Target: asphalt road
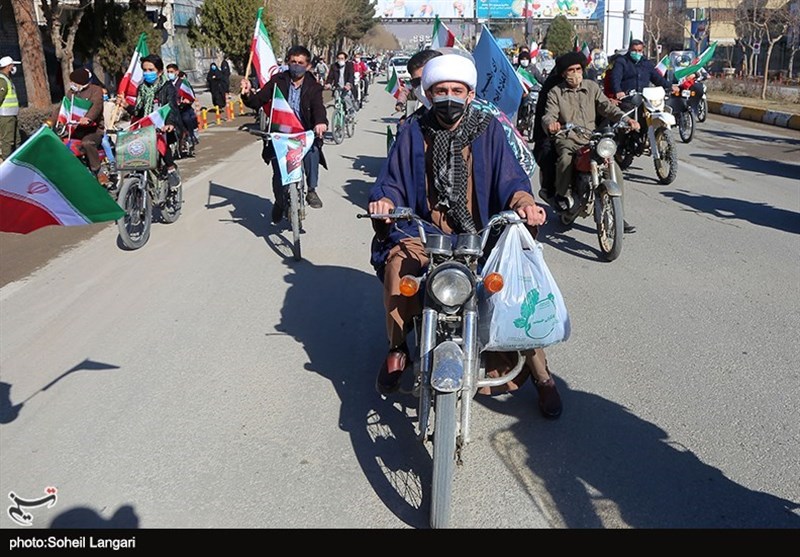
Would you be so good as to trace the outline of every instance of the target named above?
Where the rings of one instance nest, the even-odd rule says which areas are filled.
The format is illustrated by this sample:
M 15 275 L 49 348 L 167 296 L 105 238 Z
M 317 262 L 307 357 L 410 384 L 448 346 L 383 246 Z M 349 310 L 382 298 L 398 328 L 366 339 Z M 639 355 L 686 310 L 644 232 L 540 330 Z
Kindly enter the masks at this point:
M 134 253 L 118 249 L 114 225 L 101 225 L 40 266 L 17 274 L 0 289 L 0 492 L 39 498 L 46 486 L 58 486 L 58 504 L 32 511 L 35 527 L 426 529 L 431 458 L 414 436 L 415 402 L 409 395 L 383 399 L 374 392 L 374 376 L 385 350 L 380 285 L 369 265 L 370 223 L 357 219 L 385 155 L 385 132 L 394 102 L 378 85 L 360 117 L 356 137 L 324 148 L 330 167 L 321 173 L 322 210 L 310 210 L 303 237 L 303 262 L 292 261 L 286 229 L 270 225 L 270 171 L 260 159 L 260 143 L 231 124 L 207 131 L 192 173 L 185 172 L 185 212 L 174 225 L 154 224 L 149 244 Z M 615 262 L 602 263 L 590 220 L 565 230 L 552 218 L 541 234 L 547 261 L 565 297 L 574 327 L 571 339 L 547 351 L 565 404 L 564 416 L 553 422 L 540 417 L 532 384 L 510 395 L 477 398 L 473 436 L 454 484 L 455 528 L 751 529 L 800 527 L 800 423 L 795 416 L 800 393 L 796 348 L 800 343 L 800 184 L 799 133 L 711 116 L 689 145 L 679 144 L 681 164 L 675 184 L 658 186 L 650 160 L 637 158 L 626 179 L 626 218 L 638 227 Z M 17 265 L 2 237 L 2 267 Z M 5 514 L 0 527 L 18 528 Z

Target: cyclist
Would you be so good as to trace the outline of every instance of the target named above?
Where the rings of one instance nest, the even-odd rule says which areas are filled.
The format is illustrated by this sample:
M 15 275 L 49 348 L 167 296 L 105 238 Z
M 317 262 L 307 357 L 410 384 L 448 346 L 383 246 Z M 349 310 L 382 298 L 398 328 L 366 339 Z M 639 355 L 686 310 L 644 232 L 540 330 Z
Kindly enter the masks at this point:
M 362 101 L 365 101 L 368 96 L 369 74 L 371 70 L 362 58 L 362 52 L 357 52 L 354 57 L 353 65 L 355 74 L 359 75 L 360 79 L 363 84 L 363 97 Z
M 323 204 L 317 192 L 320 164 L 327 169 L 327 165 L 322 152 L 323 136 L 327 129 L 328 121 L 322 95 L 322 88 L 311 72 L 311 54 L 306 47 L 297 45 L 290 48 L 287 54 L 288 70 L 275 74 L 265 86 L 254 93 L 250 81 L 243 78 L 241 82 L 241 94 L 244 104 L 251 108 L 257 109 L 272 101 L 275 87 L 279 89 L 307 131 L 313 130 L 316 136 L 313 145 L 304 158 L 303 163 L 307 187 L 306 202 L 313 208 L 321 208 Z M 283 187 L 280 170 L 272 142 L 265 142 L 261 158 L 273 167 L 272 187 L 275 201 L 272 210 L 271 218 L 274 225 L 282 220 L 284 212 L 283 201 Z
M 335 63 L 330 69 L 325 85 L 325 89 L 338 89 L 341 91 L 347 112 L 352 115 L 356 110 L 355 102 L 352 94 L 355 86 L 354 81 L 354 74 L 355 72 L 353 62 L 347 60 L 347 54 L 341 50 L 337 55 Z

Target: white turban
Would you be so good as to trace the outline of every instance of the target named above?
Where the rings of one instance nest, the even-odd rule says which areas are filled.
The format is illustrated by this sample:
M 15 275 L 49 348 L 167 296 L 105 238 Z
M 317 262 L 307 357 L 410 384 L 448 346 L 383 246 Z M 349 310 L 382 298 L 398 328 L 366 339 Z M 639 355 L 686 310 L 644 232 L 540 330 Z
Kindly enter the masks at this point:
M 473 61 L 468 57 L 458 54 L 444 54 L 428 61 L 423 68 L 422 83 L 423 90 L 426 91 L 432 86 L 441 82 L 461 82 L 468 86 L 470 90 L 474 90 L 477 83 L 477 70 Z

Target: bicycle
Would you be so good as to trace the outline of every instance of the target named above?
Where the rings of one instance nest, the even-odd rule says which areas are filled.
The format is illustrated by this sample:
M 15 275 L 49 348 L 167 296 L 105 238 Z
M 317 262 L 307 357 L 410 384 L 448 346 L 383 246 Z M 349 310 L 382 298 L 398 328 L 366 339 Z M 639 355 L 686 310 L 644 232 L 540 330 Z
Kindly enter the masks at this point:
M 342 143 L 346 137 L 350 138 L 353 137 L 355 128 L 355 116 L 346 110 L 344 95 L 340 88 L 336 88 L 333 93 L 334 99 L 334 110 L 332 118 L 331 129 L 333 140 L 337 145 Z
M 306 216 L 305 195 L 305 175 L 303 166 L 301 163 L 299 180 L 285 185 L 283 190 L 284 196 L 282 205 L 284 209 L 284 216 L 290 223 L 292 234 L 292 247 L 293 257 L 296 262 L 302 260 L 300 235 L 302 230 L 302 223 Z M 253 135 L 260 136 L 265 143 L 270 141 L 271 133 L 251 129 L 247 131 Z

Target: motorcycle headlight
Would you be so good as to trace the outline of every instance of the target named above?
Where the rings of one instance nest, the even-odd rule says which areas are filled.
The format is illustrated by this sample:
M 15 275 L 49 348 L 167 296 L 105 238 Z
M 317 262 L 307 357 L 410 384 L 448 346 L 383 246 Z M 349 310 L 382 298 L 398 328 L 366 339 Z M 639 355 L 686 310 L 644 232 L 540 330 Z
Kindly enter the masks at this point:
M 598 156 L 602 158 L 609 158 L 613 157 L 616 152 L 617 148 L 617 143 L 612 139 L 607 137 L 601 139 L 597 144 L 596 151 Z
M 443 306 L 454 307 L 460 306 L 466 302 L 472 294 L 473 290 L 473 282 L 471 277 L 467 272 L 466 268 L 456 267 L 441 267 L 434 271 L 428 279 L 428 292 L 434 299 L 438 303 Z

